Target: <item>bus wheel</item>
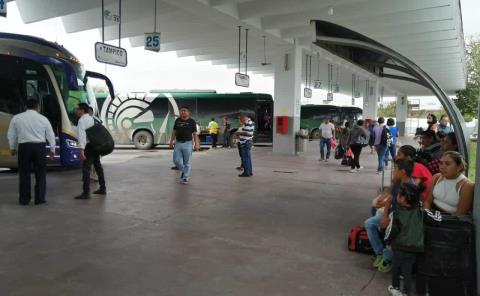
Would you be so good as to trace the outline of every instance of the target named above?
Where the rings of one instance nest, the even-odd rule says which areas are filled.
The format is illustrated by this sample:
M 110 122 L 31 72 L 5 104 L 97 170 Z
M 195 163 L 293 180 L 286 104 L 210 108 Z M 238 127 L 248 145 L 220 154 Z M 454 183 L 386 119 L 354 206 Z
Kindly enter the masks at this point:
M 144 150 L 151 149 L 153 146 L 153 142 L 154 142 L 152 133 L 148 131 L 143 130 L 139 130 L 141 131 L 136 132 L 133 137 L 133 142 L 136 148 L 139 149 Z
M 310 135 L 312 139 L 320 139 L 320 130 L 318 129 L 314 129 L 311 133 L 311 135 Z

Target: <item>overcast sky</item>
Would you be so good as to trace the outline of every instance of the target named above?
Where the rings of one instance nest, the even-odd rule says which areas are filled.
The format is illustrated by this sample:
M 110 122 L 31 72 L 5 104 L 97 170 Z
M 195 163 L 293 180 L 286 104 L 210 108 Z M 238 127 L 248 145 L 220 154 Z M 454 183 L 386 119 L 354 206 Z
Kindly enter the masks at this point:
M 99 31 L 94 30 L 71 34 L 66 34 L 60 19 L 58 18 L 27 25 L 23 23 L 17 9 L 15 2 L 8 2 L 8 18 L 0 18 L 1 31 L 39 36 L 51 41 L 55 41 L 63 45 L 78 57 L 88 70 L 105 73 L 111 78 L 117 91 L 121 92 L 134 91 L 147 91 L 151 89 L 214 89 L 220 92 L 239 92 L 243 91 L 260 92 L 273 94 L 273 79 L 255 75 L 251 77 L 251 86 L 247 88 L 236 87 L 234 83 L 234 75 L 236 71 L 222 66 L 213 66 L 208 62 L 196 62 L 193 57 L 185 58 L 177 58 L 174 52 L 160 53 L 146 51 L 142 48 L 131 48 L 126 40 L 122 42 L 122 46 L 128 50 L 128 66 L 124 68 L 112 66 L 106 66 L 97 62 L 94 57 L 94 43 L 101 39 Z M 477 13 L 480 9 L 480 0 L 461 0 L 464 33 L 466 37 L 480 34 L 480 18 Z M 341 96 L 336 93 L 335 98 L 338 104 L 350 104 L 350 96 Z M 326 94 L 314 91 L 314 97 L 310 102 L 319 104 Z

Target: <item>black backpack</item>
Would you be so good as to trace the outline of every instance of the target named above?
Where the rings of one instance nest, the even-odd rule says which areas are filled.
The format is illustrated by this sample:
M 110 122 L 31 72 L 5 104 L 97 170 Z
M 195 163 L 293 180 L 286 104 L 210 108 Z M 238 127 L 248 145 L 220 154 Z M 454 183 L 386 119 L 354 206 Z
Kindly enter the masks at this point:
M 89 141 L 89 146 L 95 151 L 99 154 L 103 156 L 110 154 L 114 149 L 115 144 L 113 138 L 108 130 L 99 122 L 96 120 L 94 125 L 86 130 L 86 134 Z
M 383 128 L 381 136 L 381 140 L 380 144 L 383 145 L 389 146 L 392 142 L 392 136 L 390 130 L 385 126 L 383 126 Z

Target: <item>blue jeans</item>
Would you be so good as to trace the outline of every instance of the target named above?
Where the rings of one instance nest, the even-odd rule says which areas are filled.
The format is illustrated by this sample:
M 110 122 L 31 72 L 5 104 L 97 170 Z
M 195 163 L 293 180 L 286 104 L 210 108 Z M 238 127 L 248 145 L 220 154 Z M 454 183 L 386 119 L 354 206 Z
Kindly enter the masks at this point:
M 326 159 L 328 159 L 330 158 L 331 146 L 331 139 L 329 139 L 321 137 L 320 140 L 320 154 L 322 159 L 325 158 L 324 156 L 324 152 L 325 144 L 327 148 Z
M 389 153 L 391 157 L 393 162 L 395 161 L 396 155 L 396 143 L 392 142 L 385 150 L 385 155 L 384 157 L 385 165 L 388 165 Z
M 230 145 L 230 132 L 225 132 L 224 135 L 223 146 L 225 147 L 229 147 Z
M 252 169 L 251 152 L 252 142 L 245 142 L 247 143 L 240 144 L 240 149 L 242 158 L 242 162 L 244 167 L 244 171 L 243 174 L 246 175 L 251 176 L 252 174 Z
M 384 170 L 384 168 L 385 156 L 387 147 L 386 145 L 378 144 L 380 145 L 375 145 L 375 149 L 377 153 L 378 157 L 378 164 L 377 171 L 380 172 Z
M 192 155 L 193 146 L 192 145 L 192 141 L 180 142 L 176 141 L 175 143 L 173 156 L 176 167 L 183 171 L 182 172 L 183 178 L 188 178 L 190 174 L 190 171 L 191 167 L 190 162 Z
M 380 222 L 383 217 L 383 213 L 381 213 L 369 218 L 364 222 L 364 226 L 367 232 L 368 238 L 373 249 L 376 255 L 383 255 L 383 258 L 391 262 L 393 256 L 392 251 L 385 247 L 383 242 L 380 236 L 379 229 Z

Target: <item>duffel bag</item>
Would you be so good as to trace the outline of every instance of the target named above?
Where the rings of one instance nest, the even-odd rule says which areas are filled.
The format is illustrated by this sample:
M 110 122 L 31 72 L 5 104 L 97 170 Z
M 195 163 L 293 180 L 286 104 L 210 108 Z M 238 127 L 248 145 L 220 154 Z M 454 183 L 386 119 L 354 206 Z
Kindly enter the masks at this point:
M 114 149 L 115 144 L 113 138 L 108 130 L 101 124 L 96 122 L 92 127 L 86 129 L 86 134 L 89 141 L 89 146 L 95 151 L 99 154 L 103 156 L 110 154 Z
M 365 253 L 373 253 L 373 250 L 369 241 L 368 236 L 366 230 L 363 226 L 357 225 L 351 229 L 348 238 L 348 250 L 353 251 Z

